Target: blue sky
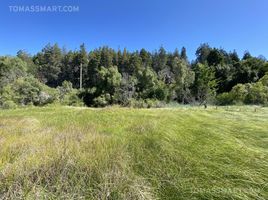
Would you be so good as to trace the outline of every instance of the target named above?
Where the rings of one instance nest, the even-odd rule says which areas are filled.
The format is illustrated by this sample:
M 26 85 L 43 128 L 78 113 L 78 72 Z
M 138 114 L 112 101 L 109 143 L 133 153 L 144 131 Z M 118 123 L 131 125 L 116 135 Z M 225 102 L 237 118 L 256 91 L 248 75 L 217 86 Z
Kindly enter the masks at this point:
M 236 49 L 240 56 L 242 55 L 245 50 L 249 50 L 254 56 L 262 55 L 268 58 L 268 0 L 52 0 L 1 0 L 0 5 L 0 18 L 1 22 L 0 37 L 0 55 L 15 55 L 18 50 L 23 49 L 33 54 L 40 50 L 48 43 L 56 43 L 69 49 L 77 49 L 81 43 L 85 43 L 88 50 L 96 48 L 103 45 L 107 45 L 116 49 L 125 47 L 132 51 L 143 48 L 143 47 L 151 51 L 158 49 L 161 45 L 169 51 L 173 51 L 176 47 L 180 48 L 185 45 L 189 58 L 191 59 L 195 58 L 195 52 L 198 46 L 202 43 L 208 43 L 214 47 L 222 47 L 228 51 Z M 53 13 L 49 12 L 45 13 L 26 13 L 10 12 L 9 5 L 70 5 L 79 6 L 79 12 L 67 13 Z

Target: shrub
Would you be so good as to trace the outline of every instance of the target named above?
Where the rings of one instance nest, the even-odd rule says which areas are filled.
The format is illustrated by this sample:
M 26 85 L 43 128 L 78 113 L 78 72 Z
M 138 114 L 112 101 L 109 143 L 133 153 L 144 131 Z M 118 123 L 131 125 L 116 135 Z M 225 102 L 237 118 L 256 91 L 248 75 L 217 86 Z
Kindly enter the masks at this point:
M 0 106 L 4 109 L 13 109 L 17 108 L 17 107 L 16 103 L 10 100 L 3 102 L 2 106 Z
M 110 94 L 103 94 L 99 96 L 95 98 L 94 97 L 93 103 L 94 101 L 94 106 L 98 107 L 102 107 L 106 106 L 110 104 L 111 98 Z
M 10 57 L 4 56 L 6 57 L 0 57 L 0 90 L 9 84 L 13 82 L 18 78 L 21 77 L 25 77 L 26 75 L 27 68 L 27 64 L 19 58 L 15 57 Z
M 268 101 L 268 86 L 264 85 L 268 82 L 267 81 L 265 76 L 256 83 L 238 84 L 232 88 L 231 92 L 227 93 L 223 93 L 217 96 L 217 104 L 220 105 L 226 105 L 235 103 L 236 104 L 259 104 L 266 105 Z
M 237 85 L 233 87 L 230 93 L 230 98 L 232 98 L 233 102 L 238 103 L 245 102 L 245 99 L 248 94 L 248 87 L 249 87 L 248 85 L 238 84 Z
M 146 105 L 145 100 L 141 99 L 137 100 L 135 99 L 131 99 L 128 106 L 135 108 L 146 108 L 147 107 L 147 103 Z
M 62 86 L 57 87 L 57 88 L 59 92 L 59 98 L 60 100 L 64 99 L 65 95 L 73 91 L 72 83 L 68 81 L 64 81 L 62 84 Z
M 167 104 L 165 102 L 154 99 L 146 99 L 145 101 L 147 105 L 147 108 L 158 108 L 163 107 Z
M 13 82 L 4 87 L 1 94 L 2 97 L 0 101 L 2 108 L 6 102 L 11 101 L 18 105 L 22 106 L 27 105 L 44 105 L 52 102 L 57 99 L 57 93 L 55 89 L 50 88 L 47 86 L 41 83 L 36 79 L 32 77 L 26 77 L 22 78 L 18 78 Z
M 264 86 L 268 87 L 268 73 L 267 71 L 266 75 L 265 75 L 258 81 L 261 82 Z
M 68 81 L 64 81 L 62 84 L 62 86 L 57 87 L 59 94 L 59 99 L 61 104 L 71 106 L 83 106 L 84 104 L 82 100 L 82 99 L 79 98 L 79 91 L 75 89 L 73 89 L 72 84 L 72 83 Z
M 216 98 L 216 104 L 219 105 L 228 105 L 233 104 L 233 96 L 229 93 L 226 92 L 226 93 L 219 94 Z
M 78 95 L 78 91 L 76 90 L 72 90 L 74 91 L 67 93 L 69 94 L 66 94 L 61 102 L 61 104 L 71 106 L 84 106 L 84 104 L 82 100 L 83 99 L 80 99 Z
M 260 82 L 256 82 L 258 83 L 250 84 L 250 86 L 248 88 L 248 93 L 245 99 L 245 102 L 248 104 L 263 104 L 267 103 L 268 99 L 268 87 L 266 87 Z
M 141 99 L 137 100 L 135 99 L 131 99 L 128 106 L 135 108 L 158 108 L 162 107 L 166 105 L 164 102 L 154 99 Z

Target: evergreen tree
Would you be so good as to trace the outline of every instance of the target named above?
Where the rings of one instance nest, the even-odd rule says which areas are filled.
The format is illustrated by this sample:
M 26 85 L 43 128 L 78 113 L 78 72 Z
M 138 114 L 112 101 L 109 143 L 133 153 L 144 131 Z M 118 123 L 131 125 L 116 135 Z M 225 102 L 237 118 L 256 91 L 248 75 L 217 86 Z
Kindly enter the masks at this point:
M 61 50 L 58 46 L 57 44 L 56 44 L 52 46 L 49 44 L 43 48 L 41 53 L 38 53 L 36 57 L 34 58 L 34 62 L 38 67 L 38 79 L 45 83 L 49 86 L 54 87 L 58 86 L 58 80 L 62 65 L 62 55 Z
M 153 59 L 153 68 L 157 73 L 161 70 L 162 70 L 166 67 L 167 61 L 167 55 L 165 50 L 164 47 L 161 46 L 158 51 L 158 52 L 154 54 Z
M 186 61 L 188 60 L 187 56 L 186 49 L 185 47 L 182 47 L 180 55 L 180 58 Z
M 196 52 L 196 62 L 202 63 L 203 64 L 207 62 L 207 58 L 211 50 L 211 47 L 207 44 L 201 44 L 200 47 L 199 46 Z

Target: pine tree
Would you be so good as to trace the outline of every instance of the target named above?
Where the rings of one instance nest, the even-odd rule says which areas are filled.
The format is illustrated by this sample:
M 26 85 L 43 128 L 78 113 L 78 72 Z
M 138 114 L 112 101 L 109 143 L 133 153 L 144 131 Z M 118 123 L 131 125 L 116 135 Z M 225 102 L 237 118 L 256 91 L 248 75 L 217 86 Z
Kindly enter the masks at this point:
M 186 61 L 188 60 L 187 56 L 186 49 L 185 47 L 182 47 L 180 55 L 180 58 Z

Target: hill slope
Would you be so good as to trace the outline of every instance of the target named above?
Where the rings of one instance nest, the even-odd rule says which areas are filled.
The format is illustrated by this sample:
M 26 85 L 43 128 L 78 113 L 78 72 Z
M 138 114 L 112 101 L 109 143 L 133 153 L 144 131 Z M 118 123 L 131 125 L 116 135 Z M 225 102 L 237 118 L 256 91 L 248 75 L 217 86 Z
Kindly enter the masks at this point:
M 118 108 L 90 109 L 62 107 L 48 107 L 46 108 L 30 108 L 4 111 L 0 111 L 0 199 L 14 199 L 18 198 L 33 199 L 177 199 L 265 199 L 268 195 L 268 108 L 258 108 L 255 113 L 253 107 L 210 108 L 206 110 L 197 108 L 155 109 L 128 109 Z

